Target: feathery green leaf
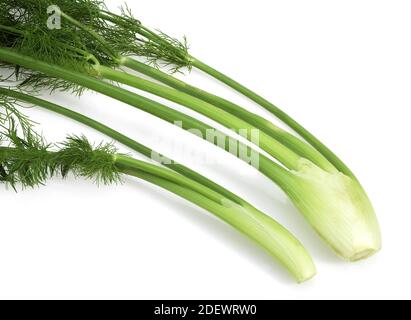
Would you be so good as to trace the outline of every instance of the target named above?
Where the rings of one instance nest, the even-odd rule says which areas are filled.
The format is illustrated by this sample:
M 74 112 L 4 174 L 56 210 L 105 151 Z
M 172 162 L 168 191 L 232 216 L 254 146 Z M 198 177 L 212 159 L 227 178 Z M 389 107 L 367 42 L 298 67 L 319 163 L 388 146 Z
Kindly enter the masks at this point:
M 115 160 L 116 148 L 111 144 L 101 144 L 94 146 L 83 136 L 69 136 L 66 141 L 58 145 L 47 144 L 43 138 L 29 131 L 24 138 L 19 136 L 15 126 L 11 126 L 8 130 L 2 133 L 2 143 L 0 147 L 0 180 L 16 189 L 18 185 L 24 187 L 32 187 L 43 185 L 45 181 L 53 176 L 58 175 L 65 177 L 70 173 L 78 177 L 82 177 L 93 180 L 98 184 L 110 184 L 120 182 L 120 174 L 115 165 Z

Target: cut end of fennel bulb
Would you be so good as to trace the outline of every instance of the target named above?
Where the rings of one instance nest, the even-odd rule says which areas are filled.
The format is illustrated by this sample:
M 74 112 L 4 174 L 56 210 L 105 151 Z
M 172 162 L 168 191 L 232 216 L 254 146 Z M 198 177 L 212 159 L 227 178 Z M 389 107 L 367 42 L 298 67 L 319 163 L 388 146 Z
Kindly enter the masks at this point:
M 346 260 L 351 261 L 356 261 L 370 257 L 381 249 L 381 234 L 376 215 L 369 199 L 362 187 L 357 181 L 341 173 L 328 173 L 306 159 L 301 159 L 300 166 L 298 170 L 292 172 L 293 178 L 292 188 L 286 190 L 293 202 L 321 237 L 333 248 L 336 253 Z

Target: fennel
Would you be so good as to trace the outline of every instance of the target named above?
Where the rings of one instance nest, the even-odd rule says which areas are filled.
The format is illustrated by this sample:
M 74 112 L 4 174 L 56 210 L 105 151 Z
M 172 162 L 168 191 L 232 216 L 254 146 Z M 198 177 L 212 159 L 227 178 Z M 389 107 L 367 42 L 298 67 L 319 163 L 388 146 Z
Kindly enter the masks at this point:
M 61 47 L 61 54 L 74 47 L 71 53 L 83 60 L 74 59 L 68 64 L 64 55 L 47 56 L 49 43 L 41 43 L 41 49 L 35 53 L 40 61 L 31 60 L 15 51 L 0 50 L 0 58 L 9 63 L 38 71 L 43 74 L 30 74 L 26 82 L 36 87 L 40 85 L 49 85 L 54 89 L 66 89 L 74 87 L 70 81 L 80 85 L 76 88 L 81 91 L 85 87 L 101 92 L 153 114 L 167 121 L 182 120 L 186 128 L 207 128 L 202 123 L 147 99 L 120 89 L 116 90 L 102 82 L 96 82 L 79 73 L 90 67 L 88 74 L 100 76 L 134 86 L 182 104 L 208 116 L 228 126 L 263 129 L 262 147 L 290 170 L 285 170 L 263 156 L 260 171 L 274 181 L 282 188 L 319 233 L 341 256 L 349 260 L 357 260 L 368 256 L 378 251 L 381 245 L 379 227 L 372 207 L 364 191 L 349 170 L 324 148 L 309 139 L 309 133 L 299 132 L 307 140 L 316 147 L 318 151 L 310 147 L 297 138 L 277 128 L 268 122 L 227 101 L 187 85 L 159 71 L 118 53 L 134 53 L 146 56 L 154 62 L 161 59 L 180 66 L 196 64 L 194 60 L 190 58 L 184 45 L 177 42 L 163 34 L 156 35 L 126 13 L 120 16 L 108 12 L 94 5 L 93 1 L 78 1 L 86 6 L 90 4 L 91 20 L 88 12 L 84 17 L 92 26 L 81 24 L 81 14 L 75 20 L 63 11 L 63 17 L 90 37 L 94 49 L 75 46 L 79 43 L 76 38 L 65 47 Z M 188 96 L 130 75 L 112 70 L 116 65 L 125 65 L 192 95 L 197 99 Z M 124 42 L 124 37 L 120 37 L 118 42 L 112 35 L 109 42 L 103 41 L 109 32 L 118 36 L 138 33 L 147 40 L 136 39 L 137 45 L 130 48 L 129 42 Z M 20 33 L 10 30 L 10 26 L 6 26 L 3 35 L 7 47 L 14 47 L 16 36 Z M 61 65 L 62 59 L 65 70 L 39 62 L 57 63 Z M 32 2 L 15 0 L 6 3 L 25 5 Z M 113 22 L 116 28 L 108 28 L 104 21 Z M 282 120 L 293 123 L 284 114 Z M 216 107 L 226 111 L 217 113 Z M 34 3 L 48 4 L 47 0 Z M 101 26 L 102 34 L 96 33 Z M 75 70 L 75 72 L 68 72 L 67 68 Z M 124 44 L 128 47 L 120 49 Z

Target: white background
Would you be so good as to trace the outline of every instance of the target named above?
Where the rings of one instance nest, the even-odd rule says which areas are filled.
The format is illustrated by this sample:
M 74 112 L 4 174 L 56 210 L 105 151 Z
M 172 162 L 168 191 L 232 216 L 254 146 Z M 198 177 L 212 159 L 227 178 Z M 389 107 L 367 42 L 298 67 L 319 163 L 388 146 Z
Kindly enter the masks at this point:
M 98 188 L 88 181 L 52 179 L 45 187 L 16 193 L 1 187 L 0 232 L 0 298 L 34 298 L 195 299 L 200 298 L 225 299 L 410 298 L 411 242 L 410 178 L 411 50 L 411 5 L 410 1 L 348 0 L 228 1 L 153 0 L 149 1 L 127 1 L 135 14 L 149 26 L 161 29 L 172 35 L 187 35 L 193 54 L 259 92 L 294 116 L 319 137 L 349 164 L 362 181 L 374 203 L 383 230 L 384 246 L 382 252 L 369 260 L 354 264 L 342 262 L 322 243 L 278 188 L 256 171 L 214 147 L 150 116 L 97 94 L 88 93 L 81 99 L 63 94 L 54 94 L 53 100 L 89 115 L 159 150 L 171 155 L 239 194 L 286 226 L 304 243 L 315 259 L 319 274 L 311 281 L 299 286 L 267 255 L 247 239 L 202 210 L 162 190 L 137 180 L 126 179 L 123 185 Z M 65 119 L 34 108 L 27 112 L 39 122 L 48 141 L 57 141 L 72 133 L 84 133 L 94 141 L 105 140 L 103 136 Z M 273 118 L 253 104 L 194 70 L 185 80 L 231 99 L 262 115 Z M 218 159 L 215 164 L 193 163 L 172 146 L 177 141 Z M 114 8 L 122 1 L 108 1 Z M 131 151 L 120 146 L 122 153 Z

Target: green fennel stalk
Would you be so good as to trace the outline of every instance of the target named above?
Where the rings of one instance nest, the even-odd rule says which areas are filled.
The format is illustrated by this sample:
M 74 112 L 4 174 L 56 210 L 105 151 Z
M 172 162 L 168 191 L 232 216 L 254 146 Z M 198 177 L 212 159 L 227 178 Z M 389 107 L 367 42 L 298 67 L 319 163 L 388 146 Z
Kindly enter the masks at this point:
M 220 110 L 209 104 L 173 89 L 121 72 L 102 66 L 98 63 L 91 67 L 91 71 L 87 71 L 85 66 L 82 71 L 88 72 L 92 75 L 97 75 L 112 80 L 131 85 L 138 88 L 167 98 L 171 100 L 182 104 L 217 121 L 230 129 L 246 130 L 249 133 L 256 128 L 230 114 Z M 197 128 L 200 123 L 194 119 L 134 93 L 134 101 L 138 100 L 141 103 L 137 106 L 135 101 L 134 106 L 172 123 L 175 121 L 182 121 L 183 126 L 187 129 Z M 292 150 L 288 148 L 278 141 L 263 133 L 259 137 L 259 146 L 262 148 L 289 168 L 293 169 L 297 169 L 300 156 Z M 288 136 L 290 140 L 294 138 L 295 144 L 302 153 L 307 153 L 307 158 L 330 172 L 335 171 L 334 167 L 316 153 L 315 150 L 296 138 L 279 129 L 279 135 Z M 113 86 L 111 86 L 111 90 L 107 89 L 104 93 L 118 99 L 118 96 L 112 96 Z M 88 59 L 97 60 L 92 54 L 85 52 L 84 54 Z M 252 140 L 251 134 L 247 134 L 247 139 Z M 77 75 L 77 84 L 82 74 Z M 67 57 L 71 64 L 76 62 L 70 61 L 70 57 Z M 50 70 L 44 73 L 50 75 Z M 207 131 L 203 129 L 204 137 Z M 54 73 L 53 77 L 60 77 Z M 175 118 L 170 118 L 173 113 Z M 76 83 L 76 81 L 70 80 L 68 81 Z M 36 66 L 31 68 L 36 70 Z M 63 86 L 67 86 L 66 82 Z M 123 94 L 127 91 L 123 90 Z M 88 87 L 95 90 L 95 88 Z
M 0 181 L 16 188 L 19 183 L 24 187 L 32 187 L 44 184 L 46 180 L 52 176 L 59 174 L 64 177 L 69 173 L 103 182 L 107 184 L 119 181 L 121 175 L 133 176 L 151 183 L 177 195 L 208 211 L 235 228 L 257 243 L 279 261 L 294 277 L 299 283 L 308 280 L 314 276 L 316 272 L 311 258 L 299 241 L 288 231 L 272 219 L 243 200 L 240 205 L 225 197 L 225 195 L 172 171 L 118 153 L 112 144 L 101 144 L 94 148 L 85 137 L 70 137 L 56 150 L 51 150 L 50 146 L 44 143 L 38 135 L 33 135 L 29 132 L 25 138 L 19 138 L 14 126 L 7 132 L 2 134 L 3 141 L 8 140 L 8 146 L 0 146 Z
M 130 59 L 121 55 L 116 49 L 116 45 L 107 42 L 105 38 L 87 25 L 84 25 L 60 9 L 60 14 L 71 25 L 83 32 L 80 38 L 90 37 L 90 41 L 86 41 L 77 44 L 77 39 L 69 39 L 77 45 L 64 45 L 64 50 L 71 50 L 83 57 L 83 59 L 93 63 L 92 69 L 98 76 L 135 87 L 180 104 L 204 115 L 231 129 L 252 131 L 260 128 L 249 122 L 245 121 L 246 117 L 239 117 L 229 109 L 218 108 L 202 100 L 189 95 L 129 74 L 112 70 L 113 64 L 126 65 Z M 316 150 L 293 135 L 271 124 L 267 126 L 270 130 L 260 132 L 260 142 L 258 146 L 285 164 L 290 168 L 287 158 L 282 156 L 276 149 L 283 149 L 282 145 L 326 170 L 332 172 L 336 172 L 335 168 Z M 25 31 L 24 26 L 17 26 L 24 30 L 16 29 L 16 33 L 23 39 L 15 39 L 13 48 L 20 40 L 21 44 L 19 50 L 26 49 L 31 52 L 41 49 L 30 48 L 26 43 L 42 43 L 47 31 L 40 32 L 36 29 L 37 34 L 33 34 L 31 29 Z M 61 41 L 68 41 L 66 32 L 53 30 L 52 35 L 55 41 L 52 46 L 56 47 L 62 45 Z M 71 10 L 75 10 L 64 0 L 58 0 L 57 4 Z M 43 6 L 37 3 L 36 7 L 44 9 L 49 2 L 43 0 Z M 121 43 L 133 41 L 133 39 L 121 39 Z M 76 12 L 76 16 L 81 16 L 81 12 Z M 13 34 L 13 30 L 8 27 L 9 31 Z M 99 61 L 98 57 L 105 56 Z M 131 52 L 135 48 L 131 45 Z M 252 113 L 247 113 L 250 118 Z M 110 35 L 111 40 L 114 35 Z M 40 23 L 42 21 L 34 20 Z
M 194 67 L 204 72 L 234 89 L 261 106 L 282 121 L 302 137 L 313 146 L 335 166 L 339 170 L 350 177 L 355 178 L 355 176 L 345 163 L 318 139 L 300 124 L 282 110 L 261 96 L 219 71 L 211 67 L 197 58 L 189 54 L 187 45 L 163 33 L 159 34 L 142 25 L 139 20 L 134 19 L 130 11 L 123 10 L 123 15 L 118 15 L 108 11 L 103 12 L 100 17 L 126 29 L 130 29 L 147 39 L 142 48 L 134 53 L 147 57 L 151 63 L 155 64 L 159 61 L 164 60 L 166 65 L 175 65 L 174 71 L 182 67 L 186 67 L 190 69 Z M 163 73 L 153 70 L 134 59 L 124 60 L 124 64 L 134 70 L 153 77 L 153 78 L 173 87 L 222 108 L 232 109 L 240 117 L 252 121 L 255 116 L 239 106 L 231 103 L 226 100 L 214 95 L 196 88 Z M 270 124 L 266 123 L 260 119 L 257 120 L 264 130 L 271 131 Z M 168 51 L 172 54 L 165 55 L 163 51 Z
M 150 76 L 171 86 L 214 105 L 255 126 L 296 152 L 303 144 L 294 144 L 299 140 L 283 134 L 278 135 L 281 130 L 267 121 L 228 101 L 178 81 L 164 73 L 156 72 L 138 61 L 127 57 L 127 54 L 135 54 L 147 57 L 151 63 L 156 64 L 160 59 L 168 65 L 175 65 L 177 70 L 184 66 L 189 68 L 195 66 L 238 89 L 243 93 L 264 105 L 293 129 L 316 147 L 321 152 L 312 158 L 313 151 L 304 146 L 304 150 L 311 151 L 307 154 L 300 154 L 306 158 L 321 166 L 325 161 L 321 159 L 324 155 L 338 170 L 354 178 L 350 170 L 327 148 L 318 141 L 306 130 L 279 109 L 263 99 L 222 74 L 189 55 L 187 45 L 162 33 L 153 32 L 139 21 L 135 19 L 127 8 L 122 9 L 122 14 L 118 15 L 107 10 L 101 1 L 81 0 L 75 2 L 64 0 L 8 0 L 3 3 L 4 9 L 0 6 L 0 12 L 2 16 L 8 14 L 10 8 L 23 10 L 29 23 L 25 20 L 12 23 L 22 26 L 33 24 L 39 25 L 44 27 L 47 20 L 46 8 L 52 4 L 60 7 L 60 12 L 65 20 L 90 36 L 90 39 L 98 42 L 97 50 L 101 51 L 97 59 L 105 56 L 103 60 L 112 66 L 116 64 L 124 65 Z M 110 38 L 110 44 L 105 41 L 105 37 Z M 320 158 L 322 163 L 318 163 L 314 160 Z M 142 38 L 135 37 L 134 34 L 139 34 Z M 135 39 L 136 45 L 131 44 Z M 97 56 L 95 50 L 93 54 Z
M 158 162 L 164 166 L 209 188 L 218 192 L 239 205 L 243 205 L 244 201 L 240 198 L 219 185 L 187 167 L 177 163 L 172 159 L 163 155 L 161 159 L 157 157 L 153 157 L 153 154 L 159 154 L 159 153 L 121 133 L 97 121 L 79 113 L 37 97 L 26 94 L 18 91 L 0 87 L 0 97 L 6 98 L 2 101 L 3 107 L 7 109 L 4 116 L 4 121 L 12 117 L 17 118 L 19 123 L 23 125 L 23 131 L 27 131 L 32 125 L 20 111 L 16 110 L 17 101 L 40 107 L 44 109 L 66 117 L 83 124 L 103 134 L 139 153 L 147 158 Z M 11 97 L 13 103 L 9 102 Z M 3 125 L 3 129 L 7 128 Z
M 112 69 L 100 65 L 95 67 L 98 74 L 107 79 L 133 87 L 156 95 L 174 102 L 191 109 L 229 128 L 237 130 L 246 130 L 249 132 L 259 130 L 259 128 L 207 102 L 179 91 L 129 74 L 124 72 L 113 71 Z M 277 149 L 285 146 L 299 155 L 311 161 L 319 166 L 323 169 L 330 172 L 336 172 L 335 167 L 323 157 L 313 148 L 296 137 L 277 127 L 272 126 L 271 136 L 263 132 L 259 132 L 259 147 L 263 150 L 283 163 L 287 165 L 286 159 L 281 159 L 278 154 Z
M 28 69 L 36 70 L 52 77 L 60 78 L 100 93 L 130 105 L 160 118 L 168 122 L 173 123 L 177 121 L 182 121 L 183 129 L 189 130 L 194 128 L 202 132 L 205 138 L 207 130 L 219 131 L 208 125 L 187 115 L 167 107 L 161 104 L 126 90 L 81 73 L 74 71 L 68 70 L 64 68 L 37 60 L 28 56 L 20 54 L 14 50 L 6 48 L 0 48 L 0 60 L 19 65 Z M 260 165 L 259 170 L 279 185 L 284 185 L 283 172 L 287 172 L 284 168 L 263 155 L 260 155 Z M 297 170 L 300 165 L 300 158 L 298 155 L 284 147 L 278 150 L 280 158 L 283 158 L 287 165 Z M 226 141 L 227 145 L 230 142 Z M 229 151 L 229 148 L 224 149 Z

